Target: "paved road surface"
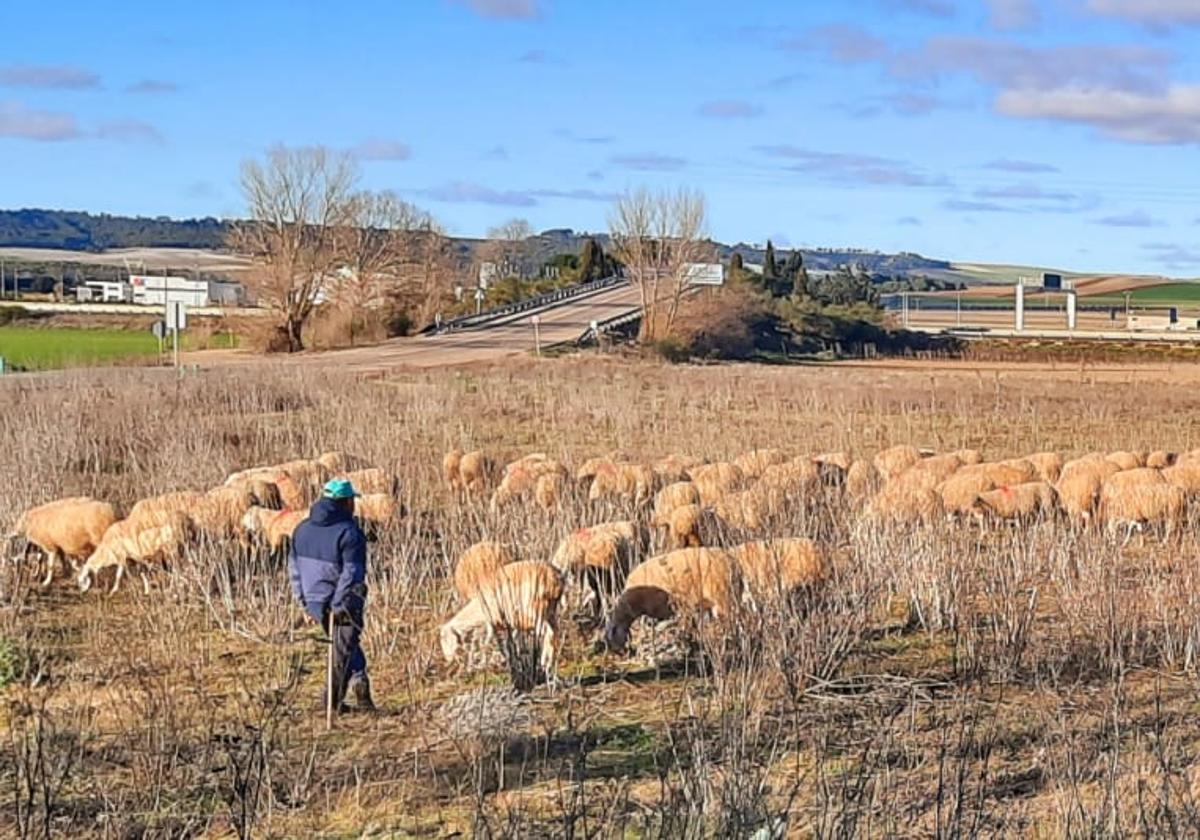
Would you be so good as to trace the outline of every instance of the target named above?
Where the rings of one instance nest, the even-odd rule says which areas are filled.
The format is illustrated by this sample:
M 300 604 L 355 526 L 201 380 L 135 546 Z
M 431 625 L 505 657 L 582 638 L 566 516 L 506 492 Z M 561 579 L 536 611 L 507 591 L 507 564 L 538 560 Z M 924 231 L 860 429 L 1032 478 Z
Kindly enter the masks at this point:
M 491 360 L 514 354 L 532 352 L 535 348 L 534 332 L 531 320 L 534 313 L 521 313 L 504 322 L 471 329 L 433 335 L 395 339 L 377 346 L 324 353 L 310 357 L 313 363 L 338 365 L 354 371 L 377 370 L 403 366 L 436 367 Z M 630 285 L 621 285 L 538 312 L 543 346 L 577 339 L 588 327 L 592 320 L 600 321 L 636 310 L 640 303 L 639 291 Z

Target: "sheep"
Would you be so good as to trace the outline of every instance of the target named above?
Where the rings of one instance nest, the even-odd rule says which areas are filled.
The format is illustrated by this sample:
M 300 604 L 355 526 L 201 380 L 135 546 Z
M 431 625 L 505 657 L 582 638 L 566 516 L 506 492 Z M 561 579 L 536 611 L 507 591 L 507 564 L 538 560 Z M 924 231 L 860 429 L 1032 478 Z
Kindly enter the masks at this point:
M 457 493 L 465 489 L 461 478 L 460 469 L 463 452 L 456 448 L 449 451 L 442 458 L 442 468 L 443 476 L 450 490 Z
M 135 520 L 124 520 L 113 525 L 79 571 L 77 582 L 82 593 L 89 590 L 97 574 L 105 568 L 116 567 L 116 572 L 110 594 L 116 594 L 130 562 L 140 565 L 144 592 L 149 595 L 149 582 L 144 568 L 152 562 L 165 563 L 179 558 L 190 535 L 190 524 L 182 514 L 176 514 L 170 524 L 145 527 Z
M 507 466 L 503 479 L 491 497 L 490 506 L 494 512 L 511 502 L 526 497 L 535 491 L 539 477 L 550 474 L 560 474 L 564 479 L 570 474 L 561 463 L 545 458 L 541 458 Z
M 117 519 L 112 505 L 87 497 L 71 497 L 51 502 L 28 510 L 19 518 L 9 539 L 25 538 L 27 556 L 31 547 L 40 550 L 46 558 L 46 574 L 40 585 L 44 588 L 50 586 L 61 561 L 85 560 L 101 542 L 105 533 Z
M 146 525 L 164 525 L 163 518 L 179 512 L 186 515 L 199 531 L 214 539 L 226 538 L 237 533 L 245 513 L 254 503 L 254 497 L 247 487 L 234 485 L 215 488 L 207 493 L 192 491 L 178 491 L 147 498 L 136 503 L 131 510 L 128 518 Z
M 479 629 L 486 629 L 489 636 L 501 633 L 531 632 L 540 645 L 539 665 L 548 678 L 552 678 L 558 646 L 557 627 L 557 610 L 564 588 L 563 575 L 551 565 L 538 561 L 518 561 L 499 568 L 491 579 L 487 580 L 457 613 L 441 626 L 439 634 L 442 653 L 447 662 L 454 662 L 465 636 Z
M 878 472 L 887 480 L 892 479 L 922 459 L 922 453 L 917 448 L 910 445 L 898 445 L 878 452 L 873 459 L 873 464 Z
M 944 511 L 949 515 L 964 516 L 973 513 L 978 495 L 995 489 L 996 485 L 986 474 L 978 472 L 966 472 L 960 471 L 945 480 L 934 489 L 942 499 Z
M 1162 450 L 1157 450 L 1148 454 L 1146 460 L 1146 467 L 1156 469 L 1164 469 L 1172 466 L 1176 463 L 1177 457 L 1174 453 Z
M 844 482 L 844 492 L 847 498 L 853 501 L 866 501 L 878 491 L 882 477 L 871 461 L 855 460 L 847 470 Z
M 401 511 L 401 506 L 394 496 L 388 493 L 364 493 L 354 499 L 354 516 L 369 535 L 373 534 L 378 527 L 389 525 L 397 519 Z
M 1040 475 L 1032 463 L 1024 459 L 1011 459 L 1003 461 L 962 466 L 956 474 L 985 476 L 997 486 L 1008 486 L 1040 480 Z
M 1194 497 L 1200 494 L 1200 460 L 1183 458 L 1178 460 L 1175 464 L 1162 469 L 1162 475 L 1167 482 L 1182 489 L 1188 497 Z
M 1058 481 L 1064 465 L 1064 459 L 1061 453 L 1052 451 L 1044 451 L 1029 456 L 1025 459 L 1033 466 L 1041 480 L 1052 484 Z
M 362 459 L 347 454 L 341 451 L 330 451 L 319 454 L 313 461 L 330 474 L 344 473 L 355 468 L 362 463 Z
M 891 481 L 868 503 L 864 512 L 865 519 L 869 522 L 881 525 L 896 525 L 922 523 L 928 524 L 944 515 L 944 508 L 941 497 L 932 489 L 919 488 L 913 489 Z
M 962 463 L 957 455 L 948 454 L 929 457 L 915 463 L 889 480 L 887 485 L 893 488 L 893 492 L 902 492 L 901 488 L 910 492 L 915 492 L 933 490 L 962 467 Z
M 613 466 L 615 462 L 608 456 L 587 458 L 575 472 L 574 477 L 576 481 L 582 484 L 589 484 L 603 468 Z
M 813 588 L 822 582 L 827 572 L 828 561 L 824 551 L 811 539 L 789 538 L 748 542 L 732 547 L 729 552 L 736 562 L 747 594 L 751 597 L 753 603 L 761 604 L 786 598 L 799 591 Z
M 551 472 L 538 476 L 534 490 L 534 499 L 543 510 L 549 511 L 558 508 L 567 489 L 567 483 L 563 474 L 558 472 Z
M 731 462 L 740 469 L 747 476 L 756 478 L 762 475 L 767 468 L 772 466 L 786 463 L 791 460 L 791 456 L 781 450 L 775 449 L 758 449 L 741 454 Z
M 680 506 L 672 510 L 668 517 L 667 524 L 667 543 L 671 548 L 678 549 L 690 547 L 698 547 L 702 545 L 700 531 L 704 514 L 703 508 L 698 504 L 690 504 Z
M 1055 509 L 1056 501 L 1055 491 L 1049 483 L 1042 481 L 1034 481 L 1003 487 L 979 493 L 971 511 L 980 519 L 987 517 L 1010 521 L 1028 521 L 1050 513 Z
M 482 450 L 474 450 L 464 454 L 458 466 L 459 481 L 464 492 L 470 495 L 480 493 L 487 489 L 494 480 L 496 469 L 495 463 Z
M 607 463 L 599 466 L 589 489 L 588 498 L 591 503 L 613 498 L 628 500 L 639 506 L 650 502 L 657 485 L 657 478 L 652 469 L 641 464 L 615 464 Z
M 651 468 L 660 481 L 669 483 L 689 480 L 688 471 L 704 463 L 698 458 L 676 454 L 670 454 L 652 463 Z
M 699 613 L 708 613 L 718 620 L 728 620 L 740 599 L 741 583 L 735 562 L 728 552 L 706 548 L 687 548 L 650 558 L 634 568 L 627 577 L 624 589 L 607 622 L 604 638 L 607 648 L 618 652 L 625 649 L 633 621 L 644 615 L 659 621 L 667 620 L 682 610 Z
M 848 452 L 841 451 L 830 452 L 822 453 L 812 457 L 811 460 L 820 465 L 824 464 L 834 466 L 840 469 L 843 473 L 848 471 L 854 460 Z
M 1116 465 L 1123 471 L 1132 470 L 1140 467 L 1144 467 L 1146 462 L 1146 454 L 1142 453 L 1125 451 L 1110 452 L 1106 457 L 1107 460 Z
M 805 493 L 817 490 L 824 484 L 822 469 L 837 469 L 828 465 L 820 465 L 815 461 L 805 458 L 798 458 L 787 462 L 770 465 L 762 471 L 759 477 L 759 486 L 766 486 L 797 493 Z
M 593 604 L 598 617 L 606 602 L 623 582 L 625 574 L 632 565 L 639 549 L 638 529 L 635 523 L 627 520 L 577 529 L 562 540 L 551 559 L 551 565 L 570 577 L 584 577 L 594 597 Z
M 245 513 L 241 521 L 242 528 L 246 535 L 256 535 L 265 540 L 272 553 L 278 554 L 287 546 L 295 530 L 308 517 L 308 512 L 304 510 L 273 510 L 253 505 Z
M 655 527 L 668 527 L 670 514 L 677 508 L 687 505 L 699 504 L 700 496 L 694 484 L 689 481 L 682 481 L 667 485 L 656 494 L 650 523 Z
M 1102 458 L 1083 458 L 1068 462 L 1063 468 L 1055 487 L 1062 509 L 1074 523 L 1081 525 L 1085 525 L 1091 522 L 1097 505 L 1102 485 L 1108 477 L 1119 471 L 1117 465 Z
M 362 494 L 389 494 L 394 495 L 399 492 L 399 479 L 391 473 L 380 468 L 373 467 L 349 472 L 336 476 L 350 482 L 356 491 Z
M 453 575 L 455 589 L 463 601 L 468 601 L 485 585 L 491 581 L 502 567 L 514 563 L 516 559 L 509 549 L 500 543 L 492 541 L 483 541 L 470 546 L 459 558 L 455 566 Z
M 725 494 L 742 488 L 746 480 L 745 473 L 736 465 L 725 462 L 720 462 L 691 468 L 688 472 L 689 477 L 696 487 L 702 501 L 706 504 L 712 504 Z
M 1156 484 L 1141 484 L 1125 488 L 1120 492 L 1102 493 L 1099 514 L 1100 521 L 1108 525 L 1112 531 L 1122 524 L 1129 525 L 1128 540 L 1134 530 L 1140 530 L 1146 524 L 1163 523 L 1169 531 L 1181 525 L 1186 505 L 1186 496 L 1182 488 L 1165 482 Z

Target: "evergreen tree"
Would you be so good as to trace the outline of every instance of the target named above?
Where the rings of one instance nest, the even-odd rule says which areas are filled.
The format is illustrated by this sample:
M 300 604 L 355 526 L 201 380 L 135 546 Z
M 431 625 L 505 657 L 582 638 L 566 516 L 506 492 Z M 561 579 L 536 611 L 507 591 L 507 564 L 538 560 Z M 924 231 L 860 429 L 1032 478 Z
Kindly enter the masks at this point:
M 774 281 L 778 279 L 778 271 L 773 243 L 768 239 L 765 253 L 763 269 L 763 280 L 765 286 L 770 286 Z
M 744 264 L 743 259 L 740 253 L 735 251 L 731 254 L 728 267 L 728 272 L 730 280 L 740 279 L 744 273 Z
M 604 256 L 599 244 L 590 236 L 584 243 L 579 260 L 579 279 L 582 284 L 605 276 L 604 265 Z

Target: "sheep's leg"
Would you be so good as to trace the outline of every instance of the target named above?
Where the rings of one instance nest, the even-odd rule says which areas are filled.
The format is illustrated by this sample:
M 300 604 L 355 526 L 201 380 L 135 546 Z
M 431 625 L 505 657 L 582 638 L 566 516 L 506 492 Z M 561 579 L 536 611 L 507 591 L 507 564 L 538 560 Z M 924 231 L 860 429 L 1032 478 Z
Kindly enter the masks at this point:
M 541 645 L 540 664 L 547 681 L 553 683 L 556 679 L 554 668 L 557 652 L 557 637 L 552 626 L 543 623 L 538 630 Z
M 51 584 L 57 569 L 58 561 L 58 551 L 52 551 L 47 553 L 46 558 L 47 568 L 45 576 L 40 585 L 42 589 L 48 588 Z
M 125 570 L 125 563 L 119 563 L 116 567 L 116 572 L 114 577 L 114 581 L 109 594 L 115 594 L 119 589 Z
M 150 592 L 150 585 L 148 576 L 146 570 L 142 569 L 139 573 L 142 581 L 144 595 L 149 596 Z

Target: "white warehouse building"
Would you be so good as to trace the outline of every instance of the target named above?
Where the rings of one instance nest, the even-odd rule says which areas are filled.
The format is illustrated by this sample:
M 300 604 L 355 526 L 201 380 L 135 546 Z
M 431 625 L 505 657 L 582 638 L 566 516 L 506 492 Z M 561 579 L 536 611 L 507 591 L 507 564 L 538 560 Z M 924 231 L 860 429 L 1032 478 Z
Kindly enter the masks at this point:
M 179 302 L 192 307 L 221 306 L 239 306 L 244 300 L 244 290 L 239 283 L 193 279 L 177 276 L 131 275 L 130 280 L 132 287 L 132 303 L 142 305 L 165 305 L 167 301 Z

